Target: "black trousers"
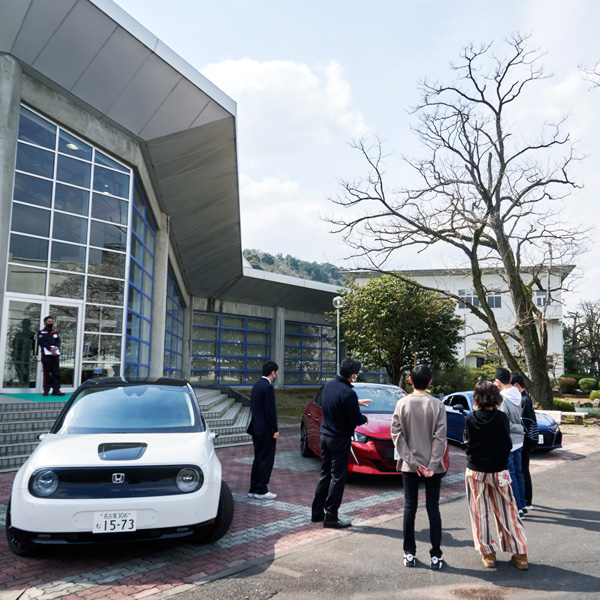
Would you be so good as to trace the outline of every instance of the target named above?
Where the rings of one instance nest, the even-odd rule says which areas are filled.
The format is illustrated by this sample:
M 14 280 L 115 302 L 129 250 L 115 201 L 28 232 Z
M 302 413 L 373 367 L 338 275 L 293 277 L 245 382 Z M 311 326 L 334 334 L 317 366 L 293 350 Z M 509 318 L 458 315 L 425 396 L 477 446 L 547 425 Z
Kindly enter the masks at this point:
M 268 492 L 268 486 L 274 463 L 277 441 L 272 435 L 268 436 L 260 436 L 252 435 L 254 450 L 254 459 L 251 472 L 251 480 L 249 493 L 260 494 L 264 494 Z
M 342 501 L 346 480 L 350 455 L 351 441 L 349 437 L 342 438 L 329 436 L 321 434 L 320 443 L 322 458 L 322 469 L 312 506 L 312 516 L 320 518 L 323 514 L 326 521 L 338 521 L 338 511 Z
M 46 355 L 42 355 L 43 378 L 43 386 L 44 392 L 49 392 L 52 387 L 53 392 L 59 392 L 61 384 L 60 377 L 60 368 L 59 364 L 60 360 L 60 356 Z
M 530 459 L 532 450 L 536 447 L 536 444 L 529 444 L 525 440 L 522 450 L 522 470 L 524 482 L 525 500 L 526 505 L 532 505 L 532 481 L 530 471 Z
M 431 545 L 430 556 L 438 558 L 442 557 L 441 543 L 442 533 L 442 525 L 439 507 L 439 502 L 442 474 L 436 474 L 429 478 L 422 477 L 412 472 L 402 472 L 402 476 L 405 500 L 403 530 L 404 541 L 403 546 L 404 553 L 416 554 L 415 528 L 415 521 L 418 504 L 418 487 L 420 482 L 425 483 L 426 501 L 426 509 L 428 513 Z

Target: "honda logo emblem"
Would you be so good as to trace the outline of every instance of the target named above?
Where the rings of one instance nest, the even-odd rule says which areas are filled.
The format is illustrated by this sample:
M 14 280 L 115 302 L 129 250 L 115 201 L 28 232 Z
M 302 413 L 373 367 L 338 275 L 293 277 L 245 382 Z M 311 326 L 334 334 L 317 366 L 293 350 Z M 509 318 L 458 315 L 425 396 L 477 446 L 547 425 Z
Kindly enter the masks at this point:
M 124 483 L 125 479 L 125 474 L 123 473 L 113 473 L 112 476 L 112 482 L 115 484 L 120 484 Z

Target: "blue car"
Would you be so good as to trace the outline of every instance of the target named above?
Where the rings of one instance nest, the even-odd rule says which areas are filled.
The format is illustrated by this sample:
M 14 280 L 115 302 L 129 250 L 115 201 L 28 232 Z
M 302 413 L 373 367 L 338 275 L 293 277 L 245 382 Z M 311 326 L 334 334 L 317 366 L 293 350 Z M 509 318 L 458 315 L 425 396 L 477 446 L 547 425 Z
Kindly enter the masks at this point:
M 465 423 L 466 417 L 473 409 L 473 391 L 465 391 L 447 395 L 441 400 L 446 408 L 447 426 L 447 438 L 462 443 L 466 443 L 466 434 Z M 536 411 L 536 415 L 539 431 L 539 441 L 536 450 L 541 451 L 548 451 L 562 446 L 562 433 L 559 426 L 553 418 L 548 415 Z

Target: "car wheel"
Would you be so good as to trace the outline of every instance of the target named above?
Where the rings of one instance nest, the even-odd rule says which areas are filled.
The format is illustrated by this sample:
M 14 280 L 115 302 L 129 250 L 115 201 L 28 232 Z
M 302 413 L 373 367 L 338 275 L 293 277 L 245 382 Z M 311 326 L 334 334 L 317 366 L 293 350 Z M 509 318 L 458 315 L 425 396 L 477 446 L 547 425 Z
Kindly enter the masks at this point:
M 466 448 L 468 440 L 468 433 L 466 425 L 465 425 L 462 432 L 461 439 L 461 446 L 464 448 Z
M 228 531 L 233 519 L 234 513 L 234 501 L 233 496 L 229 487 L 223 480 L 222 482 L 217 515 L 214 523 L 206 527 L 201 528 L 195 535 L 193 540 L 204 543 L 212 543 L 222 538 Z
M 11 526 L 11 505 L 9 500 L 6 515 L 6 533 L 8 544 L 13 553 L 19 556 L 33 556 L 35 553 L 35 549 L 32 545 L 28 544 L 21 540 L 15 530 Z
M 303 420 L 301 424 L 300 441 L 300 451 L 302 456 L 308 458 L 313 457 L 314 453 L 310 449 L 308 445 L 308 438 L 305 423 Z

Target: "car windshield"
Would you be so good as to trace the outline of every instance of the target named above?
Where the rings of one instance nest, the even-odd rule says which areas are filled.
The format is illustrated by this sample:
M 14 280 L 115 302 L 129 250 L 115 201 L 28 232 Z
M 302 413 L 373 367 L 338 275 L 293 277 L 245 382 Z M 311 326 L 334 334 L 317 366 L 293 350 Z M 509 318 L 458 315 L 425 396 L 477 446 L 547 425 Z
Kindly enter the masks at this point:
M 373 401 L 366 406 L 361 406 L 361 412 L 366 414 L 371 413 L 393 413 L 395 409 L 398 400 L 407 394 L 400 388 L 389 386 L 355 386 L 354 389 L 357 394 L 359 399 L 365 399 L 369 398 Z
M 74 400 L 56 432 L 61 434 L 102 433 L 158 433 L 204 431 L 204 425 L 193 405 L 194 399 L 187 388 L 179 388 L 171 386 L 150 385 L 134 385 L 117 387 L 84 389 Z

